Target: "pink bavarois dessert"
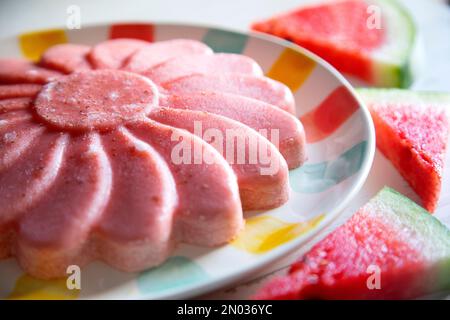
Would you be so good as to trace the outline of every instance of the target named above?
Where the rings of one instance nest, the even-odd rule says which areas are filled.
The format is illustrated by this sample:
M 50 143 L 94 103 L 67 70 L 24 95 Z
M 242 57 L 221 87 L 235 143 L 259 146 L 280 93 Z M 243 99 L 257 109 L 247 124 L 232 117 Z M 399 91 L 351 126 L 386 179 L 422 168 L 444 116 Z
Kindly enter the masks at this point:
M 0 59 L 0 259 L 14 256 L 23 269 L 32 276 L 47 279 L 65 276 L 67 266 L 74 264 L 82 266 L 96 258 L 120 270 L 134 272 L 158 265 L 165 261 L 180 242 L 204 246 L 217 246 L 231 241 L 244 226 L 243 210 L 260 210 L 278 207 L 288 200 L 288 170 L 302 165 L 305 159 L 305 137 L 302 125 L 292 113 L 295 107 L 292 93 L 283 84 L 264 77 L 258 64 L 249 57 L 233 54 L 215 54 L 202 42 L 182 39 L 152 43 L 131 39 L 115 39 L 100 43 L 93 47 L 75 44 L 56 45 L 47 50 L 38 63 L 17 59 Z M 265 150 L 266 157 L 250 160 L 255 145 Z M 228 145 L 226 139 L 236 139 L 242 142 Z M 226 135 L 230 129 L 238 135 L 230 138 Z M 239 163 L 238 154 L 244 155 L 245 161 Z M 223 153 L 233 151 L 233 158 Z M 219 135 L 227 138 L 218 142 Z

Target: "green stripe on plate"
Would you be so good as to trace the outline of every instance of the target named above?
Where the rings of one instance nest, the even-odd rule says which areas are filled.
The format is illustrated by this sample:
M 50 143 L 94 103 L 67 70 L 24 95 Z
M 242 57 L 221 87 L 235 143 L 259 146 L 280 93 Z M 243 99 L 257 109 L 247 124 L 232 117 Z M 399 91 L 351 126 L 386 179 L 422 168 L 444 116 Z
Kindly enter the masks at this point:
M 338 184 L 351 176 L 360 170 L 363 161 L 367 146 L 367 141 L 362 141 L 342 154 L 336 159 L 330 161 L 313 164 L 307 164 L 300 168 L 299 169 L 290 171 L 290 179 L 293 190 L 300 193 L 317 193 L 322 192 Z
M 139 291 L 144 294 L 153 293 L 158 293 L 162 291 L 174 289 L 185 286 L 205 280 L 208 276 L 206 272 L 197 264 L 188 258 L 180 256 L 170 257 L 164 264 L 140 273 L 137 280 Z
M 214 29 L 209 29 L 205 35 L 202 41 L 214 50 L 214 52 L 237 53 L 242 53 L 246 45 L 248 38 L 247 36 L 239 33 L 229 31 Z

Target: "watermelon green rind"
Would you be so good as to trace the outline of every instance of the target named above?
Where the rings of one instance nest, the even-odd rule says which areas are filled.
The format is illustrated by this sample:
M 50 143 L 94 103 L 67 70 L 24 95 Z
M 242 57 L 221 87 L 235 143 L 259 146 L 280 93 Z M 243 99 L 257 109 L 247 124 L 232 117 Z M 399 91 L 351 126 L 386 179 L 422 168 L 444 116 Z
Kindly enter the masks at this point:
M 381 6 L 382 15 L 386 17 L 382 22 L 387 24 L 386 31 L 386 43 L 380 48 L 371 53 L 373 56 L 373 62 L 372 69 L 375 85 L 381 87 L 395 87 L 406 88 L 410 86 L 417 72 L 415 66 L 420 64 L 420 57 L 417 39 L 417 34 L 415 24 L 412 18 L 405 8 L 399 4 L 396 0 L 370 0 L 368 3 Z
M 401 230 L 408 228 L 408 236 L 404 239 L 415 247 L 427 257 L 430 261 L 447 257 L 450 260 L 450 230 L 436 218 L 431 215 L 426 210 L 398 192 L 388 187 L 384 187 L 378 194 L 368 205 L 384 210 L 378 212 L 381 218 L 387 219 L 391 225 L 394 224 L 394 228 Z M 417 236 L 419 241 L 415 244 L 414 240 Z M 415 235 L 411 238 L 409 235 Z
M 450 230 L 424 209 L 406 197 L 389 187 L 385 187 L 344 225 L 340 227 L 317 244 L 303 257 L 292 266 L 287 276 L 275 278 L 263 287 L 253 298 L 259 299 L 318 299 L 399 299 L 416 298 L 426 295 L 450 290 Z M 368 268 L 374 264 L 379 267 L 381 272 L 381 286 L 377 291 L 368 287 Z
M 433 271 L 429 272 L 436 272 L 436 280 L 430 283 L 430 291 L 450 290 L 450 230 L 436 218 L 431 215 L 424 209 L 408 198 L 396 191 L 388 187 L 384 187 L 366 206 L 374 208 L 370 212 L 375 212 L 391 226 L 400 232 L 396 236 L 401 238 L 418 252 L 420 252 L 425 260 L 424 262 L 433 266 Z
M 440 106 L 446 110 L 450 109 L 450 93 L 426 91 L 411 91 L 403 89 L 388 89 L 366 88 L 357 88 L 356 90 L 366 103 L 375 103 L 378 105 L 387 104 L 385 105 L 405 104 L 424 105 L 428 106 L 433 105 Z
M 268 20 L 257 22 L 251 26 L 255 30 L 268 33 L 296 42 L 319 55 L 343 72 L 356 77 L 378 87 L 409 87 L 421 66 L 421 52 L 415 24 L 413 19 L 405 8 L 395 0 L 384 0 L 342 1 L 336 0 L 334 1 L 308 4 L 286 13 L 274 16 Z M 342 35 L 345 39 L 345 32 L 351 33 L 352 31 L 338 29 L 340 24 L 345 24 L 358 31 L 361 36 L 369 40 L 377 38 L 376 44 L 364 44 L 360 47 L 353 45 L 348 46 L 339 40 Z M 342 10 L 341 2 L 358 7 L 362 5 L 366 7 L 364 12 L 367 16 L 365 25 L 359 25 L 362 21 L 358 15 L 352 16 L 347 14 L 351 9 L 345 8 L 346 11 L 341 13 L 335 10 Z M 327 22 L 326 18 L 319 19 L 321 9 L 325 17 L 333 11 L 332 17 L 341 16 L 344 20 L 340 20 Z M 304 13 L 315 9 L 315 18 L 303 21 L 300 12 Z M 338 27 L 337 34 L 332 33 L 327 36 L 319 32 L 328 24 L 337 23 L 324 29 L 328 31 Z M 312 32 L 302 33 L 302 22 L 307 30 L 318 30 L 317 36 Z M 379 32 L 368 28 L 378 28 L 376 19 L 380 19 Z M 351 23 L 353 18 L 355 24 Z M 359 38 L 356 34 L 355 40 Z M 358 14 L 363 14 L 360 10 Z
M 450 258 L 448 258 L 438 263 L 436 268 L 438 273 L 437 277 L 438 275 L 437 281 L 438 285 L 437 290 L 442 291 L 446 291 L 450 290 Z

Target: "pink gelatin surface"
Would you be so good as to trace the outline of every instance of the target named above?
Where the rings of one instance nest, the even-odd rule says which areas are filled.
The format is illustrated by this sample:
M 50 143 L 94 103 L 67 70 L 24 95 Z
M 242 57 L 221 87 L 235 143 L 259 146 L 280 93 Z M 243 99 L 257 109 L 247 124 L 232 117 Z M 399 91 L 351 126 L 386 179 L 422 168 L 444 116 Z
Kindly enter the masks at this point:
M 82 266 L 97 258 L 120 270 L 134 272 L 158 265 L 165 261 L 180 242 L 204 246 L 217 246 L 231 241 L 244 226 L 243 209 L 265 209 L 279 206 L 288 200 L 288 167 L 297 167 L 304 162 L 304 133 L 301 123 L 283 109 L 293 112 L 295 106 L 291 91 L 282 84 L 264 77 L 258 64 L 250 58 L 241 55 L 213 54 L 211 49 L 201 42 L 183 39 L 154 43 L 132 39 L 107 40 L 91 48 L 83 45 L 63 44 L 49 48 L 38 63 L 15 59 L 0 59 L 0 233 L 0 258 L 15 257 L 25 271 L 35 277 L 47 279 L 64 276 L 68 265 L 76 264 Z M 194 134 L 193 123 L 200 121 L 206 129 L 216 129 L 222 132 L 239 129 L 267 149 L 277 166 L 277 171 L 261 176 L 262 163 L 231 164 L 211 140 Z M 281 145 L 273 144 L 257 131 L 281 129 Z M 192 147 L 192 153 L 177 160 L 173 153 L 181 142 Z M 251 144 L 247 140 L 244 147 L 248 151 Z M 211 82 L 209 77 L 217 77 L 218 82 Z M 209 161 L 198 161 L 199 155 Z

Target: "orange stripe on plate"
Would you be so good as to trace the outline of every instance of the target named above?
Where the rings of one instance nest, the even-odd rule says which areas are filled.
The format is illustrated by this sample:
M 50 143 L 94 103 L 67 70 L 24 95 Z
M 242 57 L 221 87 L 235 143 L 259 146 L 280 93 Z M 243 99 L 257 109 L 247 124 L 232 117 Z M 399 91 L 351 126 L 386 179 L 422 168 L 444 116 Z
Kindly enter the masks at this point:
M 63 29 L 53 29 L 52 30 L 40 31 L 35 32 L 25 33 L 19 36 L 19 42 L 22 53 L 25 57 L 31 60 L 35 61 L 39 60 L 43 52 L 53 45 L 64 43 L 68 43 L 67 37 Z
M 146 41 L 153 42 L 154 40 L 154 26 L 150 24 L 114 24 L 116 25 L 111 25 L 109 35 L 109 39 L 124 38 L 129 38 L 138 39 Z
M 345 87 L 341 86 L 333 91 L 320 105 L 313 110 L 300 117 L 300 119 L 305 129 L 307 140 L 307 142 L 312 143 L 317 142 L 327 137 L 339 128 L 359 107 L 358 103 Z
M 304 82 L 309 76 L 314 68 L 316 64 L 315 62 L 306 56 L 290 48 L 286 48 L 277 60 L 272 66 L 267 75 L 269 77 L 273 79 L 281 82 L 287 85 L 292 91 L 296 91 Z

